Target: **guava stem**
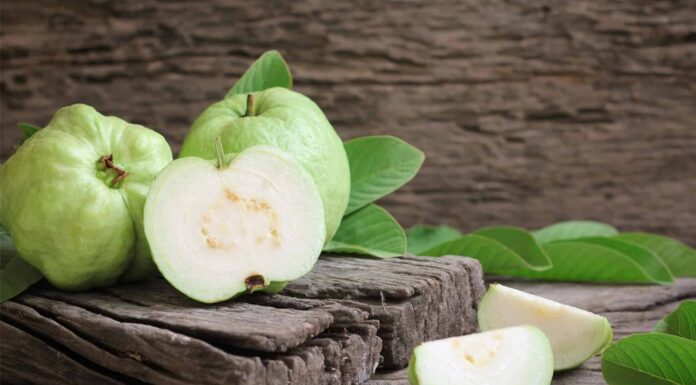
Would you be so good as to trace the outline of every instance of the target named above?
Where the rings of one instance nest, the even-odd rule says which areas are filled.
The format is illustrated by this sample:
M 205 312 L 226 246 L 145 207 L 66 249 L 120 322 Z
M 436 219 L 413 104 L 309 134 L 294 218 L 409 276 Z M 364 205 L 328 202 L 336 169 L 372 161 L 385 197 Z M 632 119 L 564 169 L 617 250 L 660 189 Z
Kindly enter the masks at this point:
M 218 165 L 216 166 L 220 169 L 221 169 L 225 166 L 224 153 L 224 152 L 222 144 L 221 137 L 217 136 L 214 140 L 217 158 Z
M 247 104 L 245 116 L 248 117 L 255 116 L 256 114 L 255 108 L 254 97 L 251 93 L 247 95 Z
M 116 186 L 129 175 L 124 169 L 117 167 L 113 161 L 113 155 L 111 154 L 109 155 L 105 155 L 100 158 L 100 160 L 106 169 L 111 169 L 118 175 L 111 182 L 111 186 Z

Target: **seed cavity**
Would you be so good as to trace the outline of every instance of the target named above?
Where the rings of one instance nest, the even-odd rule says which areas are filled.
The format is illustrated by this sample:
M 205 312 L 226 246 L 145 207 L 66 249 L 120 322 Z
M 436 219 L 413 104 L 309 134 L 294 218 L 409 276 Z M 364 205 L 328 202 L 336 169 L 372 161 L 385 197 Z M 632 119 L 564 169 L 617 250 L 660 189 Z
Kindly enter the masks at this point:
M 265 229 L 256 229 L 258 233 L 248 235 L 252 238 L 248 240 L 253 242 L 257 245 L 268 244 L 273 247 L 277 248 L 281 246 L 277 213 L 268 202 L 259 199 L 242 197 L 230 188 L 225 188 L 223 198 L 211 206 L 211 208 L 201 217 L 200 230 L 201 234 L 208 247 L 226 251 L 230 251 L 239 244 L 229 238 L 243 238 L 247 237 L 247 227 L 243 224 L 236 229 L 237 234 L 233 234 L 226 219 L 214 219 L 214 214 L 223 210 L 231 203 L 249 213 L 253 213 L 253 215 L 260 215 L 266 218 L 265 223 L 269 226 Z

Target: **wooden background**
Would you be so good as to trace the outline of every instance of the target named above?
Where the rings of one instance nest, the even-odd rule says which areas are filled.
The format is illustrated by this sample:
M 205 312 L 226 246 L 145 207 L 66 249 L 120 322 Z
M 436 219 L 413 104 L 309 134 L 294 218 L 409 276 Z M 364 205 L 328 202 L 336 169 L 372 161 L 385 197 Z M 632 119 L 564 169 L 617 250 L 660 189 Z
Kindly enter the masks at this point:
M 407 226 L 417 223 L 446 223 L 468 230 L 491 224 L 509 224 L 534 227 L 573 217 L 603 220 L 625 228 L 658 232 L 696 243 L 696 1 L 681 1 L 403 1 L 307 1 L 3 0 L 1 4 L 1 156 L 6 159 L 21 137 L 15 126 L 20 120 L 44 125 L 57 107 L 76 102 L 88 103 L 103 111 L 162 131 L 177 151 L 193 119 L 210 103 L 221 98 L 250 62 L 265 50 L 278 48 L 288 60 L 295 75 L 297 89 L 319 102 L 343 139 L 370 134 L 396 134 L 424 150 L 428 157 L 421 173 L 410 185 L 382 202 Z

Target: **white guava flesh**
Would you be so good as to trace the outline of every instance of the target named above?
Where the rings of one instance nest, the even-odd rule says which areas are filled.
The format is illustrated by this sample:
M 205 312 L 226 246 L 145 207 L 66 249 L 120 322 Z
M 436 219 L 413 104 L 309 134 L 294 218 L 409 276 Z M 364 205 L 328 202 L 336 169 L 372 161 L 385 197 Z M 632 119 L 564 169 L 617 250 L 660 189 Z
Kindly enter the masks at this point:
M 507 328 L 486 332 L 428 342 L 416 347 L 409 366 L 409 378 L 412 385 L 549 385 L 553 374 L 553 359 L 549 341 L 542 331 L 533 326 L 526 325 Z
M 490 330 L 517 325 L 528 324 L 536 326 L 546 334 L 550 341 L 554 356 L 555 370 L 562 370 L 576 367 L 604 349 L 612 340 L 613 335 L 610 324 L 606 318 L 590 312 L 498 284 L 491 284 L 479 306 L 478 319 L 481 330 Z
M 318 188 L 312 178 L 296 160 L 281 150 L 268 146 L 255 146 L 247 149 L 232 158 L 228 165 L 217 166 L 214 162 L 195 157 L 188 157 L 175 160 L 160 173 L 150 188 L 145 207 L 145 230 L 155 263 L 165 278 L 181 292 L 198 301 L 212 303 L 228 299 L 242 293 L 266 289 L 269 285 L 298 278 L 311 270 L 321 251 L 325 236 L 324 212 Z

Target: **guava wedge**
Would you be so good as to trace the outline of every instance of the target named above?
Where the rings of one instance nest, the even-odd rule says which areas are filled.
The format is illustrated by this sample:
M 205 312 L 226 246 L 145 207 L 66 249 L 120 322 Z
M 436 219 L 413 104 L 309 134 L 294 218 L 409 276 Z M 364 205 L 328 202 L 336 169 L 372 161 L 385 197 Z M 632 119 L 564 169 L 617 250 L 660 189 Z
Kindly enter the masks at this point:
M 76 104 L 59 109 L 48 124 L 25 141 L 0 169 L 0 221 L 9 232 L 19 255 L 43 274 L 50 283 L 59 288 L 69 290 L 82 290 L 111 284 L 118 280 L 142 280 L 156 271 L 142 227 L 143 208 L 148 189 L 155 177 L 172 159 L 171 149 L 162 135 L 145 127 L 127 122 L 116 117 L 102 115 L 92 107 L 82 104 Z
M 341 140 L 320 108 L 309 98 L 299 93 L 284 88 L 276 87 L 257 92 L 231 95 L 208 107 L 195 121 L 185 139 L 178 157 L 196 156 L 211 160 L 216 157 L 213 139 L 220 136 L 226 152 L 239 153 L 254 145 L 268 145 L 276 147 L 286 152 L 296 159 L 311 175 L 319 189 L 325 211 L 326 241 L 332 238 L 339 226 L 348 203 L 350 192 L 350 173 L 348 159 Z
M 145 206 L 145 232 L 151 248 L 153 259 L 163 276 L 177 289 L 192 299 L 206 303 L 213 303 L 229 299 L 243 293 L 261 290 L 274 292 L 282 289 L 283 282 L 298 278 L 311 270 L 320 254 L 325 238 L 324 212 L 319 191 L 311 176 L 292 156 L 272 146 L 253 146 L 236 155 L 223 155 L 221 143 L 218 139 L 218 160 L 210 161 L 195 157 L 179 158 L 164 169 L 152 185 Z
M 549 385 L 553 374 L 553 358 L 549 341 L 543 332 L 534 326 L 525 325 L 423 343 L 415 349 L 409 365 L 409 378 L 411 385 Z
M 611 343 L 613 336 L 611 325 L 605 317 L 580 309 L 498 284 L 491 284 L 479 305 L 478 320 L 481 330 L 490 330 L 512 326 L 526 324 L 533 325 L 541 329 L 548 336 L 554 355 L 554 369 L 558 371 L 577 367 L 605 348 Z

